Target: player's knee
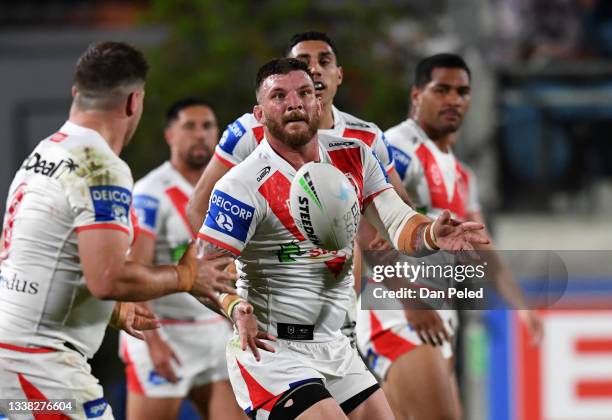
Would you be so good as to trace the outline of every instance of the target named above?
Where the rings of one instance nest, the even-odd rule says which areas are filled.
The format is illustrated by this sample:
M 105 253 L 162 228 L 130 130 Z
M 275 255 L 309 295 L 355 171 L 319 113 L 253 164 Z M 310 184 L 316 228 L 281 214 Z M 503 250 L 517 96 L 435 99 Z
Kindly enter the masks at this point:
M 306 410 L 318 402 L 331 397 L 331 395 L 320 380 L 313 380 L 313 381 L 302 384 L 283 393 L 270 412 L 269 420 L 282 420 L 295 419 Z

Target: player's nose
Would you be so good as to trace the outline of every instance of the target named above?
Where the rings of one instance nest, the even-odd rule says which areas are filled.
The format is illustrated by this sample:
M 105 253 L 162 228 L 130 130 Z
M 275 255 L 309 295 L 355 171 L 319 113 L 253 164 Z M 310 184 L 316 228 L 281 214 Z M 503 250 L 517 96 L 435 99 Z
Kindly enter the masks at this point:
M 297 92 L 293 91 L 287 94 L 286 98 L 286 102 L 288 109 L 292 110 L 293 109 L 299 109 L 303 108 L 303 102 Z

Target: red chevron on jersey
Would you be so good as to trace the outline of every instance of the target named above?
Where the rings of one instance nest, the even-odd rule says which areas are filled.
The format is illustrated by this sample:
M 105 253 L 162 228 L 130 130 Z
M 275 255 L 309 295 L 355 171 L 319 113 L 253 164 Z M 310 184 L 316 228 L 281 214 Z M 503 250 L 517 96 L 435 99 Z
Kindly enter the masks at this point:
M 415 344 L 411 343 L 388 329 L 383 329 L 382 325 L 372 310 L 370 310 L 371 335 L 371 339 L 375 352 L 393 361 L 403 354 L 408 352 L 417 347 Z
M 195 237 L 196 233 L 192 228 L 187 216 L 186 210 L 189 198 L 184 192 L 177 187 L 173 187 L 165 190 L 166 195 L 169 197 L 173 205 L 181 217 L 189 233 L 191 233 L 192 237 Z
M 325 263 L 329 270 L 334 274 L 335 278 L 338 278 L 344 267 L 344 265 L 346 261 L 346 256 L 339 256 L 331 260 L 325 261 Z
M 298 229 L 290 213 L 288 205 L 290 194 L 291 182 L 279 171 L 277 171 L 271 176 L 260 186 L 259 191 L 268 203 L 272 211 L 285 227 L 297 240 L 302 241 L 306 239 Z
M 361 160 L 361 155 L 359 147 L 352 147 L 350 148 L 346 148 L 328 151 L 330 157 L 334 165 L 346 175 L 349 179 L 349 181 L 353 182 L 357 188 L 359 201 L 361 206 L 363 205 L 363 164 Z
M 263 126 L 257 126 L 252 128 L 253 133 L 255 137 L 257 144 L 261 143 L 264 137 L 264 130 Z
M 453 200 L 449 201 L 448 195 L 441 172 L 434 156 L 425 144 L 421 144 L 416 150 L 416 154 L 422 164 L 429 189 L 431 198 L 431 204 L 433 208 L 448 209 L 461 219 L 465 218 L 467 212 L 468 186 L 469 177 L 468 172 L 463 169 L 457 160 L 456 165 L 456 169 L 457 175 L 454 187 Z
M 238 360 L 236 358 L 236 362 L 240 370 L 240 372 L 247 386 L 248 391 L 252 406 L 252 411 L 261 408 L 270 412 L 279 397 L 274 395 L 268 391 L 255 380 Z
M 359 139 L 371 147 L 376 137 L 375 133 L 363 130 L 353 129 L 346 128 L 343 133 L 342 137 Z

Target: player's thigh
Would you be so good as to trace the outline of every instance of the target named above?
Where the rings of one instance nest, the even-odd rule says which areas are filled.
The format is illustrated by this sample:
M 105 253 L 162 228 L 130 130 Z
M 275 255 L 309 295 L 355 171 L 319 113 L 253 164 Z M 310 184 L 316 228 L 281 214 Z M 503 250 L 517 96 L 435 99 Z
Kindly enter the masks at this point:
M 148 420 L 156 418 L 161 419 L 177 419 L 179 414 L 182 401 L 181 397 L 166 397 L 154 398 L 133 392 L 128 392 L 127 401 L 127 420 Z
M 328 398 L 319 401 L 311 406 L 300 414 L 296 419 L 299 420 L 325 420 L 346 419 L 346 416 L 336 401 L 332 398 Z M 270 420 L 277 420 L 271 417 L 270 417 Z M 289 417 L 285 418 L 288 420 Z M 277 419 L 281 420 L 281 418 Z
M 352 420 L 363 420 L 374 419 L 387 420 L 385 419 L 393 420 L 394 416 L 383 390 L 379 388 L 362 403 L 359 405 L 348 414 L 348 418 Z
M 409 352 L 403 354 L 392 363 L 388 371 L 383 387 L 393 411 L 397 418 L 429 419 L 442 420 L 456 418 L 450 376 L 448 368 L 448 363 L 438 348 L 427 345 L 422 345 Z
M 229 380 L 223 380 L 195 387 L 189 392 L 189 399 L 193 402 L 202 418 L 216 419 L 220 418 L 232 420 L 247 419 L 247 417 L 238 405 L 235 399 L 233 391 Z

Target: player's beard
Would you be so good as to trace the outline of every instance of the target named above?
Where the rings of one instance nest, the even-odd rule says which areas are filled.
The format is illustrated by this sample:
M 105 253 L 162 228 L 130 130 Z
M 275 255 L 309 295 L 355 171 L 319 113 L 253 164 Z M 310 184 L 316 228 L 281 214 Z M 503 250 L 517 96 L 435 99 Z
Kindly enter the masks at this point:
M 204 168 L 209 162 L 212 156 L 212 153 L 208 153 L 208 149 L 206 154 L 197 154 L 193 152 L 191 147 L 183 157 L 183 160 L 187 166 L 194 170 L 198 170 Z
M 271 134 L 285 144 L 293 148 L 298 148 L 308 144 L 315 135 L 318 129 L 319 121 L 319 117 L 315 112 L 312 115 L 296 113 L 295 113 L 284 116 L 280 122 L 266 117 L 266 125 Z M 308 127 L 298 132 L 289 132 L 284 128 L 287 123 L 301 117 L 303 117 Z

